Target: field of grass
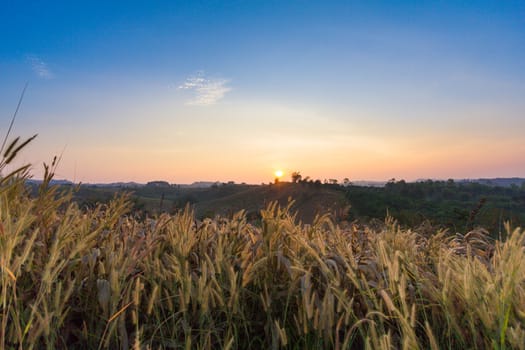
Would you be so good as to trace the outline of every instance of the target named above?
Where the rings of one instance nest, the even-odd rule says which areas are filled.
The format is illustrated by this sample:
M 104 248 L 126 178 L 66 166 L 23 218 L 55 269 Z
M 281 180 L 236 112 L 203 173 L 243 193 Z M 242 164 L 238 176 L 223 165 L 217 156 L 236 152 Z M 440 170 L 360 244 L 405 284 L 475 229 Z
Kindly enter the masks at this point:
M 129 215 L 130 203 L 126 197 L 115 197 L 110 203 L 82 209 L 72 199 L 72 194 L 48 185 L 52 174 L 47 175 L 36 196 L 31 194 L 24 183 L 28 175 L 25 168 L 0 178 L 0 349 L 76 348 L 195 349 L 361 349 L 447 349 L 525 348 L 525 231 L 507 227 L 507 235 L 500 240 L 493 240 L 482 230 L 452 235 L 427 228 L 402 229 L 391 219 L 380 225 L 369 226 L 353 224 L 338 227 L 329 215 L 319 216 L 309 225 L 299 224 L 289 207 L 271 203 L 261 213 L 261 225 L 249 225 L 243 210 L 229 218 L 197 220 L 189 208 L 174 215 L 163 214 L 153 219 L 138 220 Z M 0 171 L 4 169 L 5 156 L 0 164 Z

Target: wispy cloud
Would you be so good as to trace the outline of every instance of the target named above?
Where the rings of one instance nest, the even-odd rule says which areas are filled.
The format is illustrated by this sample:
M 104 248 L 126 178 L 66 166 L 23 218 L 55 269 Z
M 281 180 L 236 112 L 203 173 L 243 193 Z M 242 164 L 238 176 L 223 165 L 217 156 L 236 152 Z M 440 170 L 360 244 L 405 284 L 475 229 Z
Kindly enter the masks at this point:
M 29 55 L 27 56 L 27 60 L 31 65 L 32 69 L 38 77 L 45 79 L 50 79 L 54 77 L 54 75 L 45 62 L 38 57 L 34 55 Z
M 179 89 L 186 90 L 190 90 L 195 93 L 195 97 L 187 102 L 187 104 L 194 105 L 210 105 L 214 104 L 223 98 L 231 89 L 227 84 L 231 81 L 227 79 L 209 78 L 205 76 L 204 72 L 198 72 L 198 73 L 187 78 L 183 84 L 179 86 Z

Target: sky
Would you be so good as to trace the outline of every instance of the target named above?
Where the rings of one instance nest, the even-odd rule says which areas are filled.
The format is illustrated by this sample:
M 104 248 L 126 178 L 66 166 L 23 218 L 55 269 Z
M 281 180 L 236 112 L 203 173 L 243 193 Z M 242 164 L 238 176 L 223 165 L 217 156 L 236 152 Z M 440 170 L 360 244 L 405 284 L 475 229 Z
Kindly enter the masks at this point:
M 43 162 L 50 163 L 55 155 L 60 157 L 55 177 L 86 183 L 165 180 L 175 184 L 197 181 L 228 181 L 257 183 L 273 181 L 274 170 L 283 169 L 286 179 L 294 170 L 314 179 L 387 180 L 393 178 L 404 180 L 525 176 L 525 1 L 392 1 L 309 1 L 305 0 L 171 1 L 6 1 L 0 12 L 0 137 L 4 137 L 25 84 L 29 83 L 10 137 L 39 135 L 18 158 L 18 163 L 31 163 L 34 177 L 41 178 Z

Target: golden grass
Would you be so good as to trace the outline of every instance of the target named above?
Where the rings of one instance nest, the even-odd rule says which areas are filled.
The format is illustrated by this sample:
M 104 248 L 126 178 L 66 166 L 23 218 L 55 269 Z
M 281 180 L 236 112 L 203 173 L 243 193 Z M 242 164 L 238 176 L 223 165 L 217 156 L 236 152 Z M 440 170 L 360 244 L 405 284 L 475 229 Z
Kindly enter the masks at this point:
M 126 197 L 117 197 L 110 204 L 84 210 L 71 201 L 71 195 L 49 186 L 50 173 L 36 197 L 29 196 L 24 184 L 27 173 L 23 170 L 0 183 L 0 348 L 10 349 L 71 348 L 127 348 L 242 349 L 249 348 L 332 349 L 521 348 L 525 348 L 525 231 L 508 227 L 508 239 L 492 242 L 482 230 L 454 236 L 438 231 L 430 235 L 400 228 L 391 218 L 380 228 L 354 225 L 339 228 L 328 215 L 318 216 L 312 225 L 304 225 L 297 221 L 290 208 L 271 203 L 262 213 L 261 227 L 249 224 L 241 211 L 229 219 L 219 218 L 197 221 L 189 207 L 176 214 L 138 221 L 129 216 L 129 204 Z

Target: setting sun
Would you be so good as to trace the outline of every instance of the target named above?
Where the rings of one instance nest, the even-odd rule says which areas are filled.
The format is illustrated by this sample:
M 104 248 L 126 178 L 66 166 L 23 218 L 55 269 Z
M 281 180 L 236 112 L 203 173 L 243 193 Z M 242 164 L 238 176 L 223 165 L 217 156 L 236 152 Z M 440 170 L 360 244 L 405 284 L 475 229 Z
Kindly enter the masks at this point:
M 282 170 L 276 170 L 275 173 L 274 173 L 277 178 L 281 178 L 283 175 L 284 174 Z

